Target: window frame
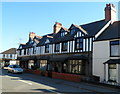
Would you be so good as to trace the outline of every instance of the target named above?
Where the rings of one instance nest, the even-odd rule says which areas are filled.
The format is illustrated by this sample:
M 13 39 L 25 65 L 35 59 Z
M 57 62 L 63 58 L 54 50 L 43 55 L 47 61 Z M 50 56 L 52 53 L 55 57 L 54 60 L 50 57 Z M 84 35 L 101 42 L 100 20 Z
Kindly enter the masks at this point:
M 13 57 L 11 53 L 10 56 L 11 59 Z
M 114 80 L 110 79 L 110 70 L 111 70 L 115 69 L 116 71 L 116 75 L 117 73 L 117 64 L 108 64 L 108 80 L 111 82 L 116 82 L 118 80 L 116 79 Z M 111 68 L 111 65 L 114 65 L 114 67 L 112 66 Z
M 110 41 L 110 45 L 109 43 L 110 47 L 110 57 L 119 57 L 120 55 L 120 53 L 119 55 L 120 52 L 117 53 L 119 54 L 117 55 L 112 55 L 112 46 L 116 46 L 114 45 L 118 46 L 118 52 L 119 51 L 120 41 L 120 40 L 114 40 L 114 41 Z M 116 41 L 119 43 L 114 44 L 116 43 L 111 43 L 113 42 L 117 42 Z
M 56 43 L 55 46 L 54 52 L 55 50 L 55 52 L 59 52 L 60 50 L 60 43 Z M 57 45 L 59 45 L 59 49 L 55 49 L 57 48 Z
M 24 55 L 26 55 L 26 47 L 24 50 Z
M 75 50 L 83 50 L 83 38 L 81 37 L 77 38 L 75 40 Z M 77 48 L 77 44 L 79 43 L 79 48 Z M 82 47 L 80 46 L 82 43 Z M 79 42 L 76 41 L 79 40 Z M 82 41 L 81 42 L 81 40 L 82 40 Z
M 49 44 L 45 44 L 45 53 L 49 53 Z M 48 47 L 47 48 L 47 46 L 48 46 Z M 47 51 L 47 49 L 48 49 L 48 50 Z
M 62 51 L 67 51 L 68 49 L 67 50 L 68 46 L 68 41 L 66 42 L 62 42 L 62 47 Z M 66 43 L 67 45 L 66 49 L 63 48 L 64 45 L 63 44 Z

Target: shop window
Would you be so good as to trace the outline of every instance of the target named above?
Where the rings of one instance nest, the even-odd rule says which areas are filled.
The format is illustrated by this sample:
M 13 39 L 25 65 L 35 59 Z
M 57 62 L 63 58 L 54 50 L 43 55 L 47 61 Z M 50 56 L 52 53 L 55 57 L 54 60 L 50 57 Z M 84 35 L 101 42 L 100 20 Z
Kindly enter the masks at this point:
M 116 41 L 111 41 L 110 44 L 110 56 L 120 56 L 120 41 L 118 40 Z
M 69 71 L 70 73 L 81 74 L 85 74 L 85 64 L 86 63 L 82 62 L 82 60 L 69 60 Z
M 116 64 L 110 64 L 108 65 L 109 71 L 108 70 L 109 75 L 109 81 L 116 81 Z
M 40 60 L 40 69 L 42 70 L 46 70 L 47 68 L 47 60 Z

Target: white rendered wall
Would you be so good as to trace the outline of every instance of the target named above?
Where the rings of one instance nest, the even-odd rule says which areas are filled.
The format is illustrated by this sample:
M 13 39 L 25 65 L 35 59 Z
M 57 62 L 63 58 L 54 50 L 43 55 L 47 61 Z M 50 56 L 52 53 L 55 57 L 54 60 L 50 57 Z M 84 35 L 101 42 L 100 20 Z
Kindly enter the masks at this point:
M 104 65 L 103 63 L 107 61 L 108 59 L 109 61 L 109 55 L 110 57 L 109 52 L 110 54 L 109 45 L 109 41 L 97 41 L 99 42 L 94 42 L 93 45 L 93 75 L 98 76 L 100 77 L 100 81 L 103 81 L 104 80 L 104 76 L 105 72 Z
M 120 64 L 117 64 L 118 68 L 118 83 L 120 83 Z

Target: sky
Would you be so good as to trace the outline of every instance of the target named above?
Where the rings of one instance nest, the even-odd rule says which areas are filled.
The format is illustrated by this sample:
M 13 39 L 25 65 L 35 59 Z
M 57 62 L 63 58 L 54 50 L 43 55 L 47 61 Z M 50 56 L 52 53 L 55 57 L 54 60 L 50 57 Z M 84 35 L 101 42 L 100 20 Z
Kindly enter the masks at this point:
M 3 2 L 2 5 L 2 14 L 2 36 L 0 36 L 1 39 L 0 40 L 2 40 L 2 44 L 0 47 L 0 52 L 4 51 L 10 48 L 18 48 L 20 43 L 25 43 L 27 42 L 29 37 L 29 33 L 32 32 L 36 33 L 38 36 L 42 36 L 45 34 L 52 33 L 53 31 L 53 24 L 54 26 L 55 22 L 59 22 L 62 23 L 63 27 L 69 28 L 71 25 L 72 24 L 80 25 L 104 19 L 104 14 L 105 16 L 104 9 L 107 3 L 113 3 L 116 7 L 117 11 L 118 9 L 118 3 L 116 2 Z

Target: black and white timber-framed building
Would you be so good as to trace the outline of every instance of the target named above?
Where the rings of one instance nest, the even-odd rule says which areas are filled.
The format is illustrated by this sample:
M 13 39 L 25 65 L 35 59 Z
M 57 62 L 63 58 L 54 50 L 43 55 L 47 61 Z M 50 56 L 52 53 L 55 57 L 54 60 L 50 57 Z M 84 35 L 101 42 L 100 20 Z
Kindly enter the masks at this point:
M 18 49 L 17 50 L 18 58 L 20 62 L 20 66 L 24 67 L 22 68 L 35 69 L 39 69 L 39 68 L 43 70 L 56 72 L 65 73 L 69 73 L 81 75 L 90 76 L 92 75 L 92 59 L 93 45 L 93 41 L 107 28 L 115 21 L 115 17 L 110 15 L 116 15 L 116 13 L 115 8 L 113 4 L 106 4 L 105 11 L 105 19 L 81 25 L 78 25 L 72 24 L 68 29 L 63 27 L 61 23 L 57 22 L 55 24 L 53 27 L 53 33 L 48 34 L 43 36 L 37 36 L 35 33 L 31 32 L 30 33 L 28 42 L 24 44 L 20 44 Z

